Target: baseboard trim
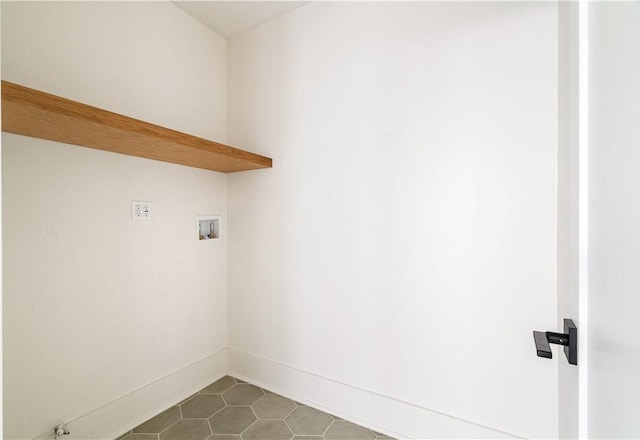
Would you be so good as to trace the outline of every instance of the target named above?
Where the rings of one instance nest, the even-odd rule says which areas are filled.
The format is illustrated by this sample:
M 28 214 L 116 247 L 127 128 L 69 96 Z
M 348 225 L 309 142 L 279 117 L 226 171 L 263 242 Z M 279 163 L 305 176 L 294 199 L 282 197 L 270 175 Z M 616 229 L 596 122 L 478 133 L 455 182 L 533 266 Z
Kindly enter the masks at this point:
M 326 377 L 292 366 L 233 348 L 228 348 L 228 374 L 306 404 L 331 413 L 342 418 L 396 438 L 412 438 L 419 439 L 436 438 L 440 439 L 457 438 L 492 439 L 521 438 L 521 437 L 449 415 L 424 407 Z
M 214 381 L 226 375 L 227 369 L 227 349 L 225 348 L 124 395 L 66 423 L 71 434 L 65 440 L 81 439 L 85 440 L 96 439 L 114 439 L 190 396 Z M 37 440 L 54 439 L 53 431 L 38 436 Z

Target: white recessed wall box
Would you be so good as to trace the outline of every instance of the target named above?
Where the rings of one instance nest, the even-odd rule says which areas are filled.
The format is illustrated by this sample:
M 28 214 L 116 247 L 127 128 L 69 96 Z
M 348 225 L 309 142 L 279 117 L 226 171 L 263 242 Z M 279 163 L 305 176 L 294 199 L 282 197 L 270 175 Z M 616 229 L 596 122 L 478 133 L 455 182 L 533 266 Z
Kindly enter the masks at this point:
M 196 234 L 198 240 L 205 240 L 220 239 L 220 216 L 196 216 Z

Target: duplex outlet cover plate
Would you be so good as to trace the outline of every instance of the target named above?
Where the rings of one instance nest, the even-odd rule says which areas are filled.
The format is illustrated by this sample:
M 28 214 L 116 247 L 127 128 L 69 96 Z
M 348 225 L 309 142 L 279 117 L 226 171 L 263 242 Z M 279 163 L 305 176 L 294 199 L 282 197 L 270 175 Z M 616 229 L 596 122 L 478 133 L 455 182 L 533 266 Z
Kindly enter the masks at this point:
M 151 221 L 151 201 L 132 201 L 132 210 L 131 217 L 132 221 Z

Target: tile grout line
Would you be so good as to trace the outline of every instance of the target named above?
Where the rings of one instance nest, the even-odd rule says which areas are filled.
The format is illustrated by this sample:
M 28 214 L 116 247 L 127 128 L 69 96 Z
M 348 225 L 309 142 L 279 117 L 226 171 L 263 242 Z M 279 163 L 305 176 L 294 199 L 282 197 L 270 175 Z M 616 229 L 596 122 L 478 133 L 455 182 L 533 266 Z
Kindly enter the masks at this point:
M 209 438 L 214 435 L 213 428 L 210 419 L 212 417 L 220 411 L 223 409 L 220 409 L 220 410 L 212 415 L 208 418 L 207 417 L 207 422 L 209 426 L 210 432 Z
M 236 435 L 239 435 L 242 439 L 242 435 L 249 429 L 259 421 L 260 420 L 256 418 L 256 420 L 255 420 L 248 426 L 239 434 Z
M 329 430 L 334 424 L 336 421 L 334 418 L 332 421 L 327 427 L 324 431 L 321 436 L 324 438 L 324 437 Z
M 293 435 L 292 435 L 291 439 L 295 437 L 297 435 L 285 419 L 284 417 L 282 420 L 287 427 Z M 289 416 L 293 410 L 288 414 Z
M 299 407 L 293 400 L 289 399 L 287 400 L 291 400 L 294 404 L 294 408 L 287 413 L 283 418 L 284 421 L 288 417 Z M 286 400 L 286 397 L 285 398 Z

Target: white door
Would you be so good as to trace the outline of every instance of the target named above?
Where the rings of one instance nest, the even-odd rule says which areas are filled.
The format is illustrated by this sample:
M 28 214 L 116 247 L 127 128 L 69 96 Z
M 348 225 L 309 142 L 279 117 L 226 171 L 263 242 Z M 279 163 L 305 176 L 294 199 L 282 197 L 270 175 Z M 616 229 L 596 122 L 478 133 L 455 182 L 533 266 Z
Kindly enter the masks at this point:
M 555 329 L 540 329 L 538 330 L 562 331 L 564 318 L 573 319 L 580 332 L 582 323 L 580 318 L 579 301 L 580 226 L 579 217 L 580 212 L 579 195 L 580 172 L 579 129 L 580 125 L 579 50 L 580 12 L 578 2 L 561 2 L 558 6 L 558 29 L 559 33 L 558 46 L 558 170 L 558 230 L 557 234 L 558 252 L 557 256 L 558 266 L 557 290 L 558 294 L 558 321 Z M 560 438 L 578 438 L 579 402 L 578 398 L 579 380 L 579 372 L 583 364 L 579 358 L 579 365 L 570 365 L 561 349 L 553 349 L 555 360 L 558 364 L 558 425 Z
M 562 318 L 574 318 L 579 329 L 579 366 L 569 365 L 561 350 L 554 350 L 559 366 L 559 433 L 561 438 L 640 438 L 640 321 L 637 317 L 640 299 L 640 2 L 588 2 L 559 4 L 559 210 L 558 233 L 558 330 L 562 329 Z
M 628 2 L 594 2 L 589 4 L 589 59 L 588 242 L 587 362 L 586 369 L 586 434 L 592 438 L 640 438 L 640 320 L 637 315 L 640 310 L 640 1 Z
M 640 2 L 583 2 L 579 13 L 577 4 L 561 5 L 559 66 L 560 80 L 560 152 L 558 241 L 559 245 L 558 316 L 576 318 L 580 333 L 578 367 L 570 366 L 559 350 L 559 435 L 564 438 L 640 438 L 640 321 L 637 316 L 640 304 Z M 578 91 L 578 66 L 584 87 Z

